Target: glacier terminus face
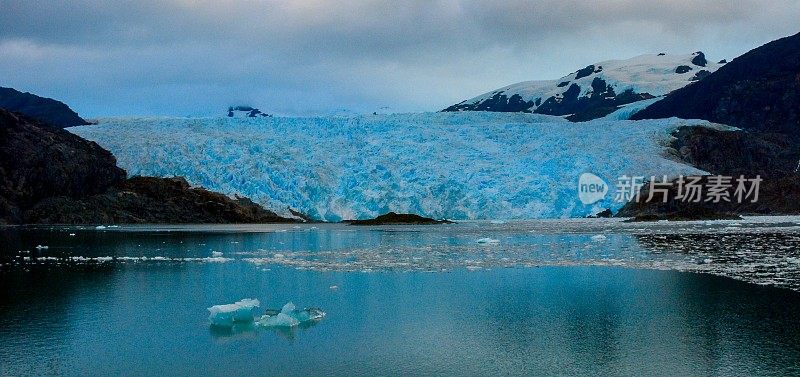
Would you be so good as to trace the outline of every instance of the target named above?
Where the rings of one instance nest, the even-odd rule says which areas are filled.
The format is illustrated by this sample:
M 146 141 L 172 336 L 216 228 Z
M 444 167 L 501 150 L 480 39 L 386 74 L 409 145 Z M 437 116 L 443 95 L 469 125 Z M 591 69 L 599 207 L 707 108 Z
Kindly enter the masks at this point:
M 706 122 L 674 119 L 638 121 L 603 119 L 573 124 L 559 117 L 518 113 L 460 112 L 316 117 L 230 118 L 103 118 L 98 125 L 71 128 L 67 130 L 109 149 L 129 175 L 182 176 L 194 185 L 232 195 L 243 195 L 283 215 L 291 208 L 320 220 L 365 219 L 391 211 L 448 219 L 520 219 L 582 217 L 607 208 L 618 209 L 624 203 L 616 203 L 610 195 L 594 204 L 582 204 L 577 193 L 578 177 L 590 172 L 612 185 L 621 176 L 672 176 L 704 173 L 696 169 L 665 157 L 671 131 L 682 125 L 706 125 Z

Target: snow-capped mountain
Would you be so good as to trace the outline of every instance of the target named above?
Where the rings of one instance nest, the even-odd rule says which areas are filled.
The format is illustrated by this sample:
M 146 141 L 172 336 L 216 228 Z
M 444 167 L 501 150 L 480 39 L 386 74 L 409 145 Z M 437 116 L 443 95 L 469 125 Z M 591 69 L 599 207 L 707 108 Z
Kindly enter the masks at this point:
M 448 107 L 442 111 L 471 111 L 526 112 L 560 116 L 564 116 L 571 121 L 584 121 L 605 116 L 613 112 L 623 105 L 638 101 L 659 97 L 703 78 L 725 64 L 724 60 L 717 63 L 708 62 L 702 51 L 690 54 L 678 55 L 657 54 L 643 55 L 625 60 L 611 60 L 589 65 L 557 80 L 527 81 L 507 86 Z

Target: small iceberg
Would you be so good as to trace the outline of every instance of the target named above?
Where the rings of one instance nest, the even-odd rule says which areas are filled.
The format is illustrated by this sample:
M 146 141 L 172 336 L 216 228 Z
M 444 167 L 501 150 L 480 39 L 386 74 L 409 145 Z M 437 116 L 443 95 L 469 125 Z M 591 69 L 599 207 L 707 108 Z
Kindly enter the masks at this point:
M 216 305 L 208 308 L 211 325 L 217 327 L 226 327 L 230 328 L 240 324 L 254 324 L 260 327 L 288 328 L 305 325 L 309 325 L 316 321 L 320 320 L 327 314 L 319 308 L 309 308 L 298 310 L 294 304 L 290 302 L 284 305 L 281 310 L 267 309 L 265 314 L 260 317 L 256 318 L 253 312 L 260 304 L 259 300 L 255 299 L 243 299 L 232 304 Z
M 208 310 L 210 312 L 209 319 L 212 325 L 216 326 L 229 327 L 233 326 L 235 322 L 254 322 L 254 317 L 253 310 L 261 305 L 258 299 L 243 299 L 232 304 L 216 305 L 209 307 Z
M 599 234 L 591 237 L 591 240 L 595 242 L 602 242 L 606 240 L 607 238 L 605 235 Z
M 476 241 L 479 244 L 499 244 L 500 242 L 499 240 L 491 238 L 485 237 L 486 238 L 481 238 Z
M 280 327 L 284 328 L 293 327 L 321 320 L 327 314 L 319 308 L 307 308 L 302 310 L 298 310 L 293 303 L 289 302 L 283 306 L 279 312 L 268 310 L 266 314 L 256 321 L 256 325 L 264 327 Z

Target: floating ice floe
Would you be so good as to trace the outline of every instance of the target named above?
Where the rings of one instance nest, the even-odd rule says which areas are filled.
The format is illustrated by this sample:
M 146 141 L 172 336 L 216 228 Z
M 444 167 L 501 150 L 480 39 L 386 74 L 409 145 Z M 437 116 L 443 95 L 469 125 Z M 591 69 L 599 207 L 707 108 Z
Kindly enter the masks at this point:
M 606 240 L 607 238 L 605 235 L 599 234 L 591 237 L 591 240 L 597 242 L 602 242 Z
M 49 249 L 49 246 L 37 245 L 35 248 L 38 250 L 42 250 Z
M 476 242 L 480 244 L 499 244 L 500 242 L 499 240 L 487 237 L 485 237 L 477 240 Z
M 309 308 L 298 310 L 294 304 L 290 302 L 284 305 L 280 311 L 267 309 L 265 314 L 256 319 L 253 310 L 261 305 L 258 299 L 244 299 L 231 304 L 217 305 L 207 308 L 210 313 L 209 320 L 213 326 L 224 327 L 231 327 L 238 323 L 253 323 L 258 326 L 263 327 L 277 327 L 281 328 L 294 327 L 303 324 L 308 324 L 321 319 L 325 316 L 325 312 L 317 308 Z
M 216 305 L 209 307 L 208 310 L 210 312 L 209 319 L 212 325 L 228 327 L 233 326 L 235 322 L 254 322 L 254 317 L 253 310 L 261 305 L 258 299 L 243 299 L 232 304 Z
M 274 312 L 266 314 L 256 321 L 256 325 L 266 327 L 292 327 L 311 322 L 320 320 L 327 314 L 320 309 L 316 308 L 307 308 L 299 311 L 294 304 L 290 302 L 283 306 L 279 313 Z
M 216 258 L 218 257 L 222 257 L 223 255 L 223 253 L 218 251 L 212 251 L 212 254 L 211 252 L 212 257 Z

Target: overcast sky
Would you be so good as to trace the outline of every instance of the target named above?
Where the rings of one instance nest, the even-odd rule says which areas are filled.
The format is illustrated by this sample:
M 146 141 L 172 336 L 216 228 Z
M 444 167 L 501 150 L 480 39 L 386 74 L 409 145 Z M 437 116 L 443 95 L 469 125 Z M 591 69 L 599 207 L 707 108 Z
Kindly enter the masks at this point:
M 278 1 L 101 0 L 93 1 L 0 0 L 0 84 L 62 100 L 86 117 L 109 115 L 220 115 L 228 105 L 247 104 L 277 114 L 322 114 L 343 110 L 369 112 L 387 107 L 392 111 L 434 111 L 498 87 L 525 80 L 557 78 L 594 62 L 658 52 L 683 53 L 703 50 L 709 59 L 731 58 L 769 41 L 800 32 L 800 0 L 647 0 L 439 1 L 324 1 L 312 0 Z

